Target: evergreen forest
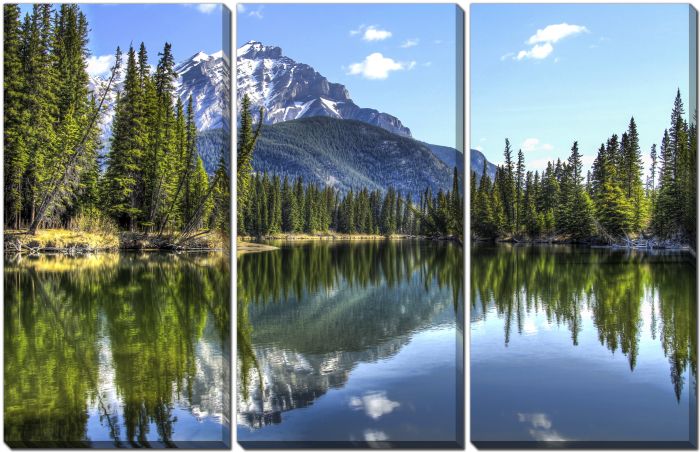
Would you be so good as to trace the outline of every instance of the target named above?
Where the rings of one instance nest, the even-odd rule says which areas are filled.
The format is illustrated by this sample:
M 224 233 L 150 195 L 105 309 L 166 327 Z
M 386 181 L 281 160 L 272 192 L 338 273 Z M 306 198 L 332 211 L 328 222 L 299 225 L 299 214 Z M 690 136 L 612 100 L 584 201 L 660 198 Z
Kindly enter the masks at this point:
M 522 150 L 515 157 L 509 141 L 505 139 L 504 164 L 498 166 L 494 180 L 489 178 L 485 169 L 478 181 L 475 170 L 471 172 L 470 182 L 471 224 L 472 235 L 477 239 L 536 240 L 564 239 L 576 242 L 613 242 L 622 238 L 645 236 L 695 245 L 696 227 L 696 209 L 697 131 L 695 123 L 688 124 L 679 90 L 674 101 L 669 128 L 663 131 L 660 147 L 654 145 L 649 149 L 651 165 L 645 178 L 637 126 L 633 117 L 621 136 L 614 134 L 600 145 L 590 171 L 583 175 L 582 155 L 577 142 L 573 143 L 569 158 L 565 161 L 548 162 L 545 171 L 527 171 Z
M 89 25 L 77 4 L 35 4 L 23 18 L 18 4 L 5 4 L 4 9 L 4 163 L 5 179 L 4 216 L 6 229 L 26 229 L 32 234 L 42 228 L 65 228 L 85 230 L 116 230 L 184 236 L 206 229 L 228 230 L 229 176 L 223 145 L 218 165 L 211 174 L 207 173 L 198 151 L 192 98 L 183 103 L 175 93 L 176 71 L 171 45 L 167 41 L 157 54 L 155 70 L 151 69 L 148 52 L 143 43 L 135 49 L 132 45 L 124 55 L 117 47 L 114 65 L 104 86 L 91 88 L 87 67 Z M 100 121 L 107 112 L 109 91 L 116 95 L 113 111 L 112 134 L 107 152 L 101 152 L 106 144 L 101 142 Z

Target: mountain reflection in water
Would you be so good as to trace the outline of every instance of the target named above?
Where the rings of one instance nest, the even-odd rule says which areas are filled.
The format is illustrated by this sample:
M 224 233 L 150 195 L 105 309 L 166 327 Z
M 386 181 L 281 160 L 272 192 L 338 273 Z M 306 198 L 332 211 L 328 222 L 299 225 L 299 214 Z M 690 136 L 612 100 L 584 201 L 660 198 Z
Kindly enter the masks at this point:
M 238 424 L 254 430 L 285 422 L 283 412 L 311 407 L 332 390 L 347 389 L 355 371 L 361 363 L 394 363 L 401 352 L 420 333 L 447 338 L 438 344 L 445 349 L 443 357 L 447 367 L 440 371 L 444 382 L 452 381 L 445 390 L 456 396 L 456 332 L 462 316 L 463 279 L 462 248 L 450 243 L 411 241 L 376 241 L 359 243 L 314 243 L 283 245 L 279 251 L 242 255 L 238 259 L 238 357 L 239 361 Z M 344 397 L 342 404 L 324 407 L 332 416 L 351 416 L 347 429 L 361 431 L 364 439 L 387 440 L 392 432 L 368 428 L 371 423 L 405 415 L 406 401 L 396 399 L 384 375 L 376 374 L 374 381 L 375 388 Z M 441 420 L 454 432 L 455 412 L 447 412 Z M 312 432 L 304 439 L 313 440 L 322 434 Z M 421 389 L 415 387 L 416 397 L 420 397 Z M 435 348 L 434 353 L 440 355 L 442 348 Z M 401 376 L 391 373 L 392 380 Z M 313 417 L 313 410 L 304 416 Z M 409 375 L 413 370 L 403 367 Z M 448 335 L 436 334 L 444 330 Z

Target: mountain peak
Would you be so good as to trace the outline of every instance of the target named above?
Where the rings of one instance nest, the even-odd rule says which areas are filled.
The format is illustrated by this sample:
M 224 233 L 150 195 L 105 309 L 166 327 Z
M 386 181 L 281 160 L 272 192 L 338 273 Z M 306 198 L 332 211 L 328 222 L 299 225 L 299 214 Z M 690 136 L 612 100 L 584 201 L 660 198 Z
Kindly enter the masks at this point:
M 203 51 L 200 50 L 200 51 L 191 57 L 190 60 L 197 62 L 209 60 L 209 55 Z
M 247 42 L 242 46 L 237 49 L 237 56 L 249 59 L 263 59 L 267 58 L 272 59 L 276 59 L 282 57 L 282 49 L 275 46 L 267 46 L 258 41 L 251 40 Z
M 309 65 L 297 62 L 288 57 L 282 55 L 282 49 L 275 46 L 267 46 L 258 41 L 249 41 L 237 49 L 237 89 L 239 100 L 247 93 L 253 107 L 264 107 L 264 123 L 270 124 L 313 116 L 326 116 L 335 118 L 359 120 L 385 129 L 397 134 L 410 137 L 410 130 L 397 118 L 370 108 L 361 108 L 354 104 L 343 84 L 330 82 Z

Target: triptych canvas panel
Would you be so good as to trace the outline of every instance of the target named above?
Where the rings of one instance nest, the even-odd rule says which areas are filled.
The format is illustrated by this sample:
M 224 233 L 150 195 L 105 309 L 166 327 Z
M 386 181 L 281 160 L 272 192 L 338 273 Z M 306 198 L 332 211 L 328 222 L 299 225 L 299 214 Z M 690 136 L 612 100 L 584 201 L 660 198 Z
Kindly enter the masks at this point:
M 210 3 L 7 4 L 3 6 L 4 443 L 11 448 L 168 447 L 207 449 L 363 448 L 480 449 L 543 448 L 697 448 L 697 11 L 689 4 Z

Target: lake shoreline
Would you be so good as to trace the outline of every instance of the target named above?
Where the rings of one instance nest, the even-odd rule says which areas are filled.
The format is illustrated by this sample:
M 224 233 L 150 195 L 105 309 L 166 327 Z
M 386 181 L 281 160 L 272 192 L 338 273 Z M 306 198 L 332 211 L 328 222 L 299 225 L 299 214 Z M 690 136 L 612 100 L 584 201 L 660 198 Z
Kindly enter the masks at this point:
M 76 255 L 98 253 L 128 251 L 192 251 L 213 252 L 224 251 L 227 247 L 226 241 L 216 233 L 203 233 L 188 241 L 187 245 L 173 245 L 173 236 L 161 236 L 129 232 L 124 231 L 115 233 L 109 232 L 94 232 L 74 231 L 63 229 L 44 229 L 39 231 L 34 235 L 30 235 L 25 231 L 5 230 L 3 240 L 5 253 L 22 254 L 65 254 Z
M 257 243 L 264 241 L 353 241 L 396 240 L 419 240 L 442 241 L 452 241 L 462 244 L 461 239 L 455 236 L 436 236 L 436 237 L 417 235 L 397 234 L 386 235 L 376 234 L 348 234 L 331 232 L 327 233 L 309 234 L 305 233 L 284 233 L 256 236 L 237 236 L 238 242 Z
M 493 239 L 485 239 L 476 237 L 472 237 L 470 241 L 471 245 L 484 243 L 537 246 L 564 245 L 577 246 L 592 249 L 606 249 L 625 250 L 648 251 L 672 251 L 687 252 L 696 258 L 696 251 L 688 243 L 672 242 L 670 241 L 662 246 L 628 246 L 616 244 L 606 244 L 603 242 L 583 242 L 567 239 L 554 239 L 550 240 L 536 239 L 517 239 L 513 238 Z

